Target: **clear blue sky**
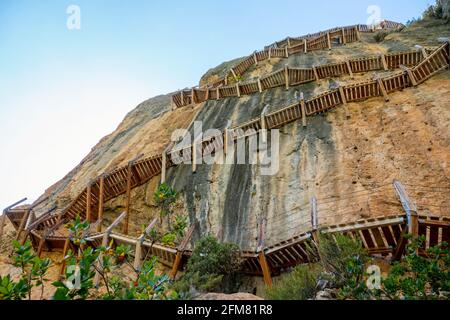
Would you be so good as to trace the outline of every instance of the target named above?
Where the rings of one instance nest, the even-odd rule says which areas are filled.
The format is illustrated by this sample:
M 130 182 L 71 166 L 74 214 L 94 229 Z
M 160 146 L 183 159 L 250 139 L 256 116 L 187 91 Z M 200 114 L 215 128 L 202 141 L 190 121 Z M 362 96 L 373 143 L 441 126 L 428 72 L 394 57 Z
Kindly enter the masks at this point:
M 0 0 L 0 209 L 24 196 L 34 199 L 48 187 L 62 177 L 82 159 L 99 139 L 114 130 L 126 114 L 140 102 L 153 96 L 196 84 L 204 72 L 224 61 L 242 56 L 282 38 L 318 31 L 331 27 L 366 22 L 368 5 L 378 5 L 381 11 L 381 18 L 402 22 L 419 15 L 432 0 L 362 1 L 323 1 L 266 0 L 189 1 L 49 0 Z M 69 5 L 78 5 L 81 11 L 81 30 L 68 30 L 66 23 L 69 16 L 66 12 Z

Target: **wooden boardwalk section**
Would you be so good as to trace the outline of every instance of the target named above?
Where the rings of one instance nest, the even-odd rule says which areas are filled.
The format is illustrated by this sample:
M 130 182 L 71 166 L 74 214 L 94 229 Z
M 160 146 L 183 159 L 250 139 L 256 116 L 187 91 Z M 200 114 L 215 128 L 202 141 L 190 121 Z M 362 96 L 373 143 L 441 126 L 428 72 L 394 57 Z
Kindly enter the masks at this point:
M 291 69 L 287 67 L 258 80 L 256 84 L 251 82 L 205 90 L 192 90 L 180 93 L 182 102 L 196 103 L 204 100 L 251 93 L 278 86 L 291 86 L 323 78 L 373 70 L 400 69 L 396 74 L 338 87 L 306 100 L 302 93 L 296 103 L 258 117 L 236 127 L 224 129 L 219 135 L 198 141 L 191 145 L 178 149 L 169 146 L 162 154 L 137 157 L 126 165 L 93 179 L 75 199 L 64 209 L 52 208 L 36 219 L 31 205 L 17 208 L 15 204 L 4 210 L 4 214 L 17 230 L 17 238 L 24 242 L 29 236 L 39 253 L 46 250 L 68 249 L 68 233 L 63 226 L 78 215 L 96 226 L 90 231 L 89 239 L 92 246 L 102 245 L 105 238 L 113 239 L 116 244 L 125 243 L 135 247 L 139 259 L 147 255 L 154 255 L 163 263 L 173 268 L 173 277 L 191 253 L 187 248 L 192 232 L 192 227 L 187 234 L 187 238 L 178 249 L 147 241 L 146 233 L 135 239 L 128 234 L 128 222 L 130 218 L 131 190 L 147 182 L 153 177 L 161 175 L 164 182 L 167 167 L 175 166 L 176 160 L 191 160 L 198 150 L 205 156 L 223 148 L 226 154 L 228 142 L 252 136 L 262 129 L 276 129 L 298 120 L 307 126 L 307 118 L 353 102 L 381 96 L 387 101 L 392 92 L 419 85 L 440 71 L 448 68 L 450 61 L 450 44 L 446 43 L 431 52 L 423 51 L 406 52 L 354 59 L 345 62 L 305 69 Z M 342 233 L 358 239 L 371 254 L 397 258 L 402 254 L 405 245 L 404 234 L 409 233 L 426 236 L 425 248 L 449 240 L 449 218 L 429 215 L 412 214 L 411 205 L 399 195 L 406 214 L 391 215 L 336 225 L 319 225 L 313 213 L 311 220 L 311 229 L 287 240 L 266 246 L 261 231 L 258 248 L 254 251 L 241 252 L 244 259 L 244 272 L 263 275 L 267 283 L 270 276 L 299 264 L 315 261 L 318 256 L 314 252 L 318 232 L 333 234 Z M 121 232 L 113 232 L 112 226 L 102 231 L 104 203 L 122 194 L 126 195 L 126 210 L 113 227 L 122 226 Z M 260 53 L 253 56 L 255 62 L 275 54 L 281 54 L 281 48 L 269 48 L 270 54 Z M 318 38 L 310 37 L 311 41 Z

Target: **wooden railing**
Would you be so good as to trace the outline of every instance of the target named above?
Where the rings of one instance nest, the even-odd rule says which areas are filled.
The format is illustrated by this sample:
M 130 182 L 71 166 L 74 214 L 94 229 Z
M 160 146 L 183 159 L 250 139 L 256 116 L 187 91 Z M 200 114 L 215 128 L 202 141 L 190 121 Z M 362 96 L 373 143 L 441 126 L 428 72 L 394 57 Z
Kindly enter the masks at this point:
M 31 225 L 30 229 L 43 230 L 50 227 L 62 219 L 72 219 L 77 215 L 90 220 L 101 219 L 103 207 L 98 205 L 127 192 L 128 199 L 130 190 L 147 182 L 153 177 L 158 175 L 174 164 L 172 156 L 180 150 L 182 160 L 190 161 L 192 157 L 192 149 L 201 144 L 201 152 L 212 152 L 214 146 L 223 146 L 223 142 L 227 139 L 237 139 L 245 136 L 247 132 L 257 132 L 263 128 L 270 129 L 278 128 L 294 121 L 302 119 L 305 126 L 307 117 L 325 112 L 340 105 L 346 105 L 347 103 L 380 96 L 387 98 L 386 94 L 424 81 L 439 71 L 449 66 L 449 44 L 444 44 L 413 69 L 406 69 L 396 74 L 387 76 L 374 80 L 361 82 L 344 86 L 330 90 L 306 100 L 302 98 L 296 103 L 249 121 L 236 127 L 224 130 L 219 138 L 211 138 L 197 142 L 193 145 L 170 149 L 166 155 L 155 155 L 135 161 L 130 162 L 127 166 L 112 171 L 97 178 L 84 189 L 73 202 L 58 215 L 50 215 L 44 216 Z M 98 214 L 91 212 L 93 207 L 99 207 Z
M 390 53 L 385 55 L 381 54 L 374 56 L 365 56 L 349 59 L 345 61 L 315 66 L 312 68 L 294 68 L 286 67 L 261 77 L 253 81 L 239 82 L 228 85 L 223 85 L 216 88 L 194 88 L 178 92 L 172 96 L 172 102 L 177 108 L 207 101 L 252 94 L 278 87 L 284 86 L 287 88 L 310 82 L 317 81 L 328 78 L 349 75 L 353 78 L 353 74 L 362 73 L 379 70 L 394 70 L 403 66 L 412 67 L 418 65 L 424 58 L 422 50 L 414 50 L 394 53 Z M 252 58 L 249 61 L 256 64 L 256 60 Z

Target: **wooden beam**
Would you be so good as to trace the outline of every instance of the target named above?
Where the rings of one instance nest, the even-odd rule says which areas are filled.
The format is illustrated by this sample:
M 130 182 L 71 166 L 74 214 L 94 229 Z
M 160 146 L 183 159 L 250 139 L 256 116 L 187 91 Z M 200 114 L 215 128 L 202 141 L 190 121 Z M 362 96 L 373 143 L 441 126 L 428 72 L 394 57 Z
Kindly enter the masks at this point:
M 256 52 L 254 52 L 253 57 L 254 57 L 255 65 L 258 65 L 258 61 L 257 57 Z
M 272 286 L 272 281 L 270 267 L 263 251 L 262 250 L 259 254 L 259 261 L 263 274 L 264 279 L 264 283 L 268 286 Z
M 272 54 L 272 48 L 269 48 L 268 58 L 270 61 Z
M 192 104 L 196 104 L 195 94 L 195 90 L 193 87 L 191 90 L 191 100 Z
M 126 214 L 123 226 L 123 230 L 122 230 L 125 235 L 127 235 L 129 231 L 129 219 L 131 214 L 130 210 L 131 200 L 131 195 L 132 177 L 132 173 L 131 164 L 129 164 L 127 170 L 127 176 L 126 193 L 126 197 L 125 210 Z
M 262 137 L 262 141 L 265 142 L 267 141 L 267 126 L 266 113 L 269 106 L 270 105 L 266 105 L 263 109 L 260 116 L 261 128 Z
M 234 78 L 237 79 L 237 76 L 233 68 L 230 69 L 230 70 Z
M 331 48 L 331 43 L 330 34 L 331 33 L 327 32 L 327 39 L 328 49 L 331 50 L 332 46 Z
M 241 94 L 239 86 L 239 82 L 237 82 L 236 85 L 237 96 L 240 97 L 241 97 Z
M 345 29 L 343 28 L 341 29 L 342 35 L 342 42 L 345 46 L 346 43 L 345 34 Z
M 101 225 L 103 220 L 104 202 L 104 175 L 102 174 L 99 180 L 99 199 L 97 221 L 99 221 L 99 223 L 97 227 L 97 232 L 101 232 Z
M 303 92 L 300 92 L 300 104 L 301 108 L 302 122 L 303 127 L 306 127 L 307 125 L 306 105 L 305 103 L 304 96 Z
M 92 212 L 92 182 L 89 182 L 86 189 L 86 220 L 87 222 L 91 222 Z
M 307 41 L 308 40 L 304 39 L 304 52 L 306 55 L 307 51 Z
M 285 57 L 288 58 L 289 56 L 288 47 L 286 47 L 285 50 Z

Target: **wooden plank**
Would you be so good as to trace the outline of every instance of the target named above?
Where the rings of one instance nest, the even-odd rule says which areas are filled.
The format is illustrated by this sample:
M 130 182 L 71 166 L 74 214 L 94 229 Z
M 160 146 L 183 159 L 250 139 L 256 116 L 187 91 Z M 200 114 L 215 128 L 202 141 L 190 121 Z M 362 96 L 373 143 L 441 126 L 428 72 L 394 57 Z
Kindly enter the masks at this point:
M 104 175 L 101 175 L 99 183 L 99 199 L 98 210 L 97 221 L 101 221 L 100 222 L 97 227 L 97 232 L 101 232 L 101 225 L 103 220 L 104 204 Z
M 413 73 L 410 68 L 407 67 L 403 65 L 400 65 L 400 68 L 405 71 L 406 71 L 406 72 L 408 76 L 411 81 L 411 82 L 414 87 L 417 86 L 417 81 Z
M 386 89 L 382 80 L 378 77 L 376 77 L 376 80 L 385 100 L 387 102 L 389 101 L 389 97 L 387 93 Z
M 289 90 L 289 70 L 288 65 L 285 65 L 284 70 L 285 84 L 286 90 Z
M 131 164 L 129 164 L 127 169 L 126 184 L 126 197 L 125 202 L 126 200 L 125 206 L 125 210 L 126 214 L 123 226 L 123 232 L 124 234 L 128 234 L 129 230 L 129 220 L 131 213 L 130 209 L 131 201 L 131 195 L 132 177 L 132 173 Z

